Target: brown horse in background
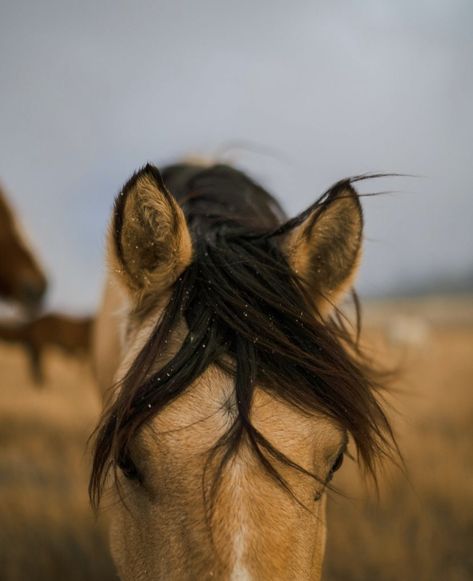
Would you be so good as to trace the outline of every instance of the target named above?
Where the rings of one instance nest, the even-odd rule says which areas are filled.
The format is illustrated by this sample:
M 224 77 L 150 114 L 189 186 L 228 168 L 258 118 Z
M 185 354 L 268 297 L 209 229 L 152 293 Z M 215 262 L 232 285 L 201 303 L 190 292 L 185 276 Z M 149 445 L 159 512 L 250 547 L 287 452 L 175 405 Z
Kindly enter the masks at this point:
M 43 350 L 52 347 L 57 347 L 68 355 L 80 356 L 89 354 L 91 331 L 93 319 L 89 317 L 83 317 L 77 318 L 62 314 L 51 313 L 29 322 L 19 323 L 0 324 L 0 340 L 12 343 L 19 343 L 24 347 L 29 357 L 32 377 L 37 384 L 44 383 L 44 375 L 42 359 Z
M 21 232 L 13 212 L 0 186 L 0 299 L 19 304 L 29 313 L 35 312 L 40 306 L 47 287 L 46 277 Z

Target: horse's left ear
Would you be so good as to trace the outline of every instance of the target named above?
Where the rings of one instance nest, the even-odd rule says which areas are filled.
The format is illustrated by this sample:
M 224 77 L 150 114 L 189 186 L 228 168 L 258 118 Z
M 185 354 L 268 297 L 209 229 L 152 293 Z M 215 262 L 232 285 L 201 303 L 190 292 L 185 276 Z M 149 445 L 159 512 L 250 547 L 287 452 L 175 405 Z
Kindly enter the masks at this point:
M 167 190 L 157 168 L 149 164 L 133 175 L 116 198 L 109 238 L 108 256 L 112 275 L 117 277 L 132 295 L 135 303 L 148 293 L 159 294 L 169 289 L 192 260 L 192 248 L 191 237 L 183 211 L 175 199 Z
M 304 282 L 310 295 L 314 297 L 314 301 L 318 311 L 323 317 L 327 317 L 348 290 L 352 287 L 361 260 L 363 221 L 362 211 L 358 194 L 348 182 L 342 182 L 333 188 L 324 203 L 314 208 L 303 221 L 290 232 L 284 242 L 284 249 L 291 267 Z

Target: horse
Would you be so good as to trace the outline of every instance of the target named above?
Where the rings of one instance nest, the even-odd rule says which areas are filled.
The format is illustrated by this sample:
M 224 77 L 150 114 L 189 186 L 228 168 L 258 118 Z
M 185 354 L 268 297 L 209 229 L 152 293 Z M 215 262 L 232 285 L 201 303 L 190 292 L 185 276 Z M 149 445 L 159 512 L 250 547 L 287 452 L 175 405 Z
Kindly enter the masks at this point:
M 98 510 L 105 494 L 110 522 L 110 548 L 122 580 L 312 580 L 321 578 L 326 534 L 326 498 L 335 472 L 341 467 L 351 437 L 363 466 L 374 475 L 380 461 L 393 453 L 395 438 L 377 395 L 381 382 L 361 354 L 355 334 L 342 318 L 339 303 L 351 291 L 361 258 L 363 222 L 361 203 L 354 186 L 363 176 L 339 181 L 307 209 L 290 220 L 274 197 L 242 171 L 224 164 L 203 165 L 181 162 L 160 170 L 149 164 L 133 174 L 116 197 L 107 240 L 108 277 L 95 331 L 95 363 L 105 406 L 93 438 L 93 456 L 89 492 L 94 509 Z
M 36 312 L 40 306 L 47 288 L 47 282 L 46 277 L 36 258 L 29 247 L 20 229 L 5 195 L 0 187 L 0 299 L 19 304 L 29 314 Z
M 49 313 L 33 320 L 25 322 L 0 324 L 0 340 L 11 343 L 18 343 L 24 347 L 29 358 L 31 375 L 34 382 L 38 385 L 44 384 L 44 376 L 42 356 L 44 350 L 51 347 L 59 348 L 63 353 L 73 356 L 89 356 L 90 349 L 92 325 L 93 319 L 89 317 L 73 317 L 59 313 Z

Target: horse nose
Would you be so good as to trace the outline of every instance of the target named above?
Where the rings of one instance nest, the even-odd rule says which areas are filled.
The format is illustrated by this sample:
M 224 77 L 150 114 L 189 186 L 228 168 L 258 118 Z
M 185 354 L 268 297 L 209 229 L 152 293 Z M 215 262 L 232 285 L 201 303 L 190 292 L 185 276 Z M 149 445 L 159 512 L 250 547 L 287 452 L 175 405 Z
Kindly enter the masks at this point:
M 28 310 L 35 311 L 39 309 L 41 305 L 46 289 L 46 283 L 42 281 L 25 280 L 21 286 L 21 300 Z

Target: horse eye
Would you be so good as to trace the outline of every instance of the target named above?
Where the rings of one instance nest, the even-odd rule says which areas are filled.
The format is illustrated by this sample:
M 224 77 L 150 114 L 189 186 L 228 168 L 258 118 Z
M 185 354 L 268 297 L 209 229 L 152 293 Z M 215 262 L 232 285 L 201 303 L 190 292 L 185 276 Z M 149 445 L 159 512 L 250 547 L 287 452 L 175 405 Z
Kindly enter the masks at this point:
M 330 473 L 332 475 L 338 470 L 339 470 L 343 463 L 344 458 L 344 454 L 343 452 L 339 454 L 332 467 Z
M 140 482 L 142 481 L 141 475 L 130 457 L 125 457 L 120 459 L 117 463 L 118 467 L 126 478 L 130 480 L 136 480 Z

